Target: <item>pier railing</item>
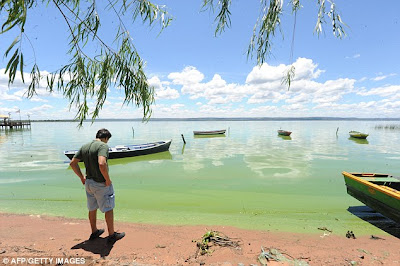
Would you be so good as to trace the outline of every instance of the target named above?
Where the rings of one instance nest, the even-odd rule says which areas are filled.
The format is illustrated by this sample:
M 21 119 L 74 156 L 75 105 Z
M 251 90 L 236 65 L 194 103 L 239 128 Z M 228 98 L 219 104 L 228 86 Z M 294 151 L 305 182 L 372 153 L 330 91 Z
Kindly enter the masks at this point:
M 8 120 L 0 120 L 0 128 L 10 128 L 8 129 L 19 128 L 30 127 L 31 125 L 31 121 L 29 120 L 12 120 L 6 119 Z

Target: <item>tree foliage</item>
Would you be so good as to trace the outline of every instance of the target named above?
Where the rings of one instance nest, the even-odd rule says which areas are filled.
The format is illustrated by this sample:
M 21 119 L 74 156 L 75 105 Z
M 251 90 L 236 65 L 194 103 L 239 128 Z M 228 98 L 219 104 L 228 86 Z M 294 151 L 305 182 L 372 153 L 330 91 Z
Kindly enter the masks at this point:
M 51 92 L 59 91 L 69 100 L 70 108 L 74 105 L 78 109 L 76 118 L 81 124 L 90 114 L 93 120 L 98 116 L 107 97 L 107 90 L 111 87 L 116 87 L 124 90 L 125 94 L 124 104 L 132 104 L 143 108 L 143 120 L 149 119 L 151 115 L 151 106 L 154 102 L 154 88 L 149 86 L 144 69 L 144 62 L 135 48 L 123 19 L 129 15 L 132 23 L 138 20 L 151 26 L 156 23 L 160 24 L 160 32 L 169 25 L 172 19 L 165 6 L 157 5 L 148 0 L 106 0 L 106 11 L 115 15 L 118 21 L 114 41 L 116 49 L 104 42 L 98 32 L 102 25 L 98 10 L 99 6 L 95 0 L 89 0 L 82 2 L 78 0 L 1 0 L 0 5 L 0 14 L 6 14 L 1 26 L 0 34 L 13 30 L 18 31 L 17 35 L 4 54 L 8 61 L 6 68 L 11 85 L 14 81 L 18 70 L 24 83 L 24 44 L 29 41 L 25 32 L 25 25 L 29 14 L 32 9 L 52 5 L 58 10 L 59 14 L 64 20 L 70 34 L 69 48 L 68 53 L 71 59 L 59 69 L 53 71 L 48 74 L 42 74 L 36 60 L 30 67 L 30 78 L 27 96 L 31 97 L 35 95 L 41 81 L 46 80 L 46 89 Z M 272 43 L 281 23 L 283 6 L 283 0 L 260 0 L 260 14 L 255 24 L 247 53 L 249 58 L 256 57 L 257 64 L 261 65 L 266 61 L 271 52 Z M 345 35 L 343 22 L 336 10 L 334 0 L 316 0 L 319 8 L 315 32 L 320 35 L 327 16 L 331 21 L 334 36 L 341 38 Z M 202 7 L 213 11 L 216 15 L 215 19 L 216 23 L 215 35 L 219 35 L 231 26 L 231 0 L 203 0 Z M 289 87 L 296 71 L 292 65 L 282 79 Z M 294 15 L 301 8 L 300 0 L 289 0 Z M 93 54 L 93 50 L 89 48 L 94 41 L 100 48 L 98 52 Z M 92 98 L 95 102 L 94 110 L 90 112 L 88 104 Z M 328 12 L 326 4 L 331 5 Z M 293 34 L 292 46 L 295 41 Z
M 138 19 L 151 25 L 158 21 L 162 30 L 169 25 L 171 18 L 163 6 L 156 5 L 148 1 L 108 0 L 107 9 L 117 17 L 119 21 L 115 36 L 116 50 L 104 42 L 99 35 L 101 24 L 96 0 L 86 1 L 84 5 L 78 0 L 52 0 L 42 1 L 10 0 L 0 2 L 0 13 L 6 12 L 8 16 L 1 28 L 1 34 L 15 28 L 19 28 L 19 33 L 4 54 L 9 60 L 6 68 L 9 78 L 9 84 L 14 82 L 17 71 L 20 70 L 22 80 L 24 81 L 23 43 L 25 34 L 24 26 L 30 9 L 35 8 L 39 4 L 54 5 L 64 20 L 70 32 L 69 50 L 70 60 L 67 64 L 45 76 L 41 74 L 39 67 L 35 61 L 30 71 L 31 81 L 28 88 L 27 94 L 29 98 L 35 94 L 41 80 L 46 79 L 47 90 L 51 92 L 56 90 L 62 93 L 70 102 L 70 107 L 74 106 L 78 108 L 76 118 L 82 123 L 89 114 L 88 100 L 95 99 L 95 109 L 90 113 L 93 119 L 97 118 L 107 97 L 107 89 L 114 86 L 123 89 L 125 93 L 125 104 L 131 103 L 143 108 L 143 118 L 148 119 L 151 115 L 151 106 L 154 101 L 154 90 L 148 83 L 144 68 L 144 63 L 136 49 L 122 19 L 125 15 L 132 15 L 131 19 L 132 23 Z M 96 42 L 100 47 L 99 52 L 94 54 L 87 46 L 92 42 Z

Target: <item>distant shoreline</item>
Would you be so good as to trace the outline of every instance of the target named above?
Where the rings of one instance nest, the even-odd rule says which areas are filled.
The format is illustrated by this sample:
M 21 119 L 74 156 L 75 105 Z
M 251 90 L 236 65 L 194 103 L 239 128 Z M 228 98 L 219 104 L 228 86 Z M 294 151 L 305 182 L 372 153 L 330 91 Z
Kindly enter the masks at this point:
M 400 118 L 366 118 L 348 117 L 350 118 L 342 117 L 252 117 L 246 118 L 248 117 L 217 118 L 219 117 L 214 118 L 208 117 L 210 118 L 151 118 L 148 122 L 169 121 L 400 121 Z M 32 122 L 77 122 L 77 120 L 71 119 L 43 119 L 39 120 L 29 120 Z M 144 121 L 140 118 L 123 119 L 113 118 L 105 119 L 96 119 L 95 121 L 107 122 L 120 121 Z M 93 122 L 89 119 L 83 122 Z

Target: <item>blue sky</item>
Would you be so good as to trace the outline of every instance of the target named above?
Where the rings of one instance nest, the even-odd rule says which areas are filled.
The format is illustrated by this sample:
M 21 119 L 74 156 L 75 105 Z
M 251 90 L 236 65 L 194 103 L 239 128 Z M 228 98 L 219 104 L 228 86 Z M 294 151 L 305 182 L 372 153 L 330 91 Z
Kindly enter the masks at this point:
M 259 14 L 259 1 L 244 1 L 232 0 L 232 25 L 222 35 L 214 36 L 215 25 L 213 12 L 201 11 L 202 1 L 167 0 L 153 2 L 166 5 L 174 19 L 169 27 L 160 34 L 157 26 L 150 28 L 138 22 L 128 27 L 137 49 L 146 63 L 146 72 L 150 82 L 156 89 L 156 101 L 153 107 L 153 117 L 161 118 L 166 117 L 304 117 L 317 116 L 400 118 L 400 13 L 400 2 L 395 0 L 382 2 L 355 0 L 351 1 L 337 0 L 336 7 L 346 25 L 347 38 L 340 39 L 334 38 L 328 20 L 323 34 L 318 37 L 314 32 L 318 10 L 315 0 L 301 0 L 303 7 L 298 13 L 295 34 L 292 61 L 290 55 L 294 21 L 288 1 L 284 1 L 284 14 L 281 27 L 273 41 L 272 53 L 262 67 L 256 66 L 256 59 L 247 59 L 246 53 L 254 25 Z M 16 111 L 20 109 L 23 120 L 29 114 L 31 119 L 72 119 L 77 113 L 59 93 L 48 94 L 43 88 L 38 90 L 38 95 L 29 100 L 23 95 L 27 88 L 18 77 L 13 85 L 8 86 L 8 77 L 3 73 L 8 60 L 2 57 L 0 64 L 0 114 L 11 114 L 12 119 L 20 116 Z M 69 59 L 66 54 L 68 39 L 67 28 L 57 10 L 51 6 L 47 9 L 39 8 L 33 10 L 25 31 L 31 42 L 41 71 L 54 71 Z M 106 102 L 99 118 L 141 118 L 142 110 L 132 106 L 122 106 L 124 94 L 116 88 L 110 88 Z M 282 75 L 292 62 L 296 67 L 296 76 L 289 91 L 281 83 Z M 111 42 L 113 19 L 109 16 L 102 16 L 102 24 L 106 27 L 99 35 Z M 0 35 L 0 54 L 4 52 L 15 37 L 15 32 Z M 29 43 L 25 42 L 23 47 L 25 54 L 26 72 L 33 61 L 33 53 Z M 5 14 L 0 14 L 2 24 Z M 25 73 L 25 78 L 29 80 L 29 73 Z

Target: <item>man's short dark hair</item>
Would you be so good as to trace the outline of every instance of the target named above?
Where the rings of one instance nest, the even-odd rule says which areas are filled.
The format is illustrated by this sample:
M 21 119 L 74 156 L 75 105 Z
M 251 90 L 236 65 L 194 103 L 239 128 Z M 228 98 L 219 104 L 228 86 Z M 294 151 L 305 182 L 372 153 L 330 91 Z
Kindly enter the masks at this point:
M 110 139 L 112 135 L 111 134 L 107 129 L 103 128 L 99 130 L 98 131 L 96 135 L 96 138 L 101 139 L 103 138 Z

